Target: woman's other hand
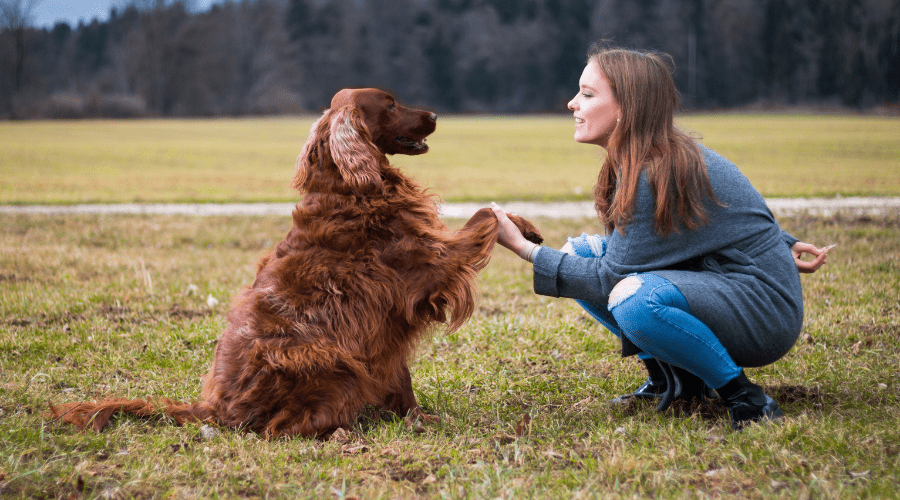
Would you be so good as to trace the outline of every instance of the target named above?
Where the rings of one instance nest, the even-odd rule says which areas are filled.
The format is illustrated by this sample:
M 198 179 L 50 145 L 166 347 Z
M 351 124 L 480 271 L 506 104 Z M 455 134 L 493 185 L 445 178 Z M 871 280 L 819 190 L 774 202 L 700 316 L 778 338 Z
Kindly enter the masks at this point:
M 796 266 L 799 272 L 804 273 L 813 273 L 826 263 L 828 251 L 836 245 L 832 245 L 822 248 L 818 248 L 808 243 L 800 242 L 796 242 L 791 248 Z M 810 254 L 814 256 L 814 260 L 808 261 L 802 260 L 803 254 Z

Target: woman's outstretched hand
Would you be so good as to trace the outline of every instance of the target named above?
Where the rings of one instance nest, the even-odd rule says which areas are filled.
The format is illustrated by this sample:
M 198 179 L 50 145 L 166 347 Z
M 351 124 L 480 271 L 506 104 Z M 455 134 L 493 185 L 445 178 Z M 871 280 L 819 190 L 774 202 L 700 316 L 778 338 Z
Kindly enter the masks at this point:
M 514 223 L 508 218 L 504 210 L 494 203 L 492 203 L 491 208 L 498 220 L 499 224 L 498 240 L 497 241 L 500 245 L 507 248 L 522 258 L 527 260 L 527 254 L 537 245 L 526 240 Z
M 791 248 L 796 266 L 799 272 L 804 273 L 812 273 L 819 269 L 822 265 L 826 263 L 828 251 L 836 245 L 832 245 L 822 248 L 818 248 L 808 243 L 800 242 L 796 242 Z M 811 261 L 805 261 L 801 259 L 802 255 L 806 253 L 813 255 L 814 259 Z

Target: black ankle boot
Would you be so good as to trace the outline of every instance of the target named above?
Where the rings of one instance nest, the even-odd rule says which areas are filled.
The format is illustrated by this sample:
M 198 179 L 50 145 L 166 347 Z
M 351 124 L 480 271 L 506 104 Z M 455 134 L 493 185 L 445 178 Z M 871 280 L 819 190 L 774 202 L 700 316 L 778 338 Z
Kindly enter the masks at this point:
M 667 389 L 661 396 L 661 400 L 657 406 L 657 412 L 662 412 L 667 410 L 674 401 L 684 401 L 690 404 L 696 402 L 703 402 L 705 399 L 717 397 L 709 394 L 713 392 L 703 380 L 689 371 L 668 363 L 657 361 L 665 376 Z
M 673 365 L 669 365 L 672 371 L 673 376 L 680 380 L 681 390 L 673 396 L 675 400 L 696 401 L 701 402 L 707 399 L 713 399 L 718 397 L 712 389 L 699 377 L 688 371 Z
M 739 430 L 747 423 L 765 420 L 775 420 L 783 418 L 784 414 L 775 401 L 764 393 L 761 387 L 749 381 L 742 370 L 739 376 L 734 378 L 716 391 L 722 399 L 723 403 L 728 409 L 732 422 L 732 429 Z
M 632 398 L 647 399 L 660 398 L 666 392 L 667 388 L 666 376 L 655 359 L 650 359 L 642 360 L 649 373 L 649 375 L 645 382 L 632 393 L 620 396 L 611 401 L 614 403 L 623 403 Z

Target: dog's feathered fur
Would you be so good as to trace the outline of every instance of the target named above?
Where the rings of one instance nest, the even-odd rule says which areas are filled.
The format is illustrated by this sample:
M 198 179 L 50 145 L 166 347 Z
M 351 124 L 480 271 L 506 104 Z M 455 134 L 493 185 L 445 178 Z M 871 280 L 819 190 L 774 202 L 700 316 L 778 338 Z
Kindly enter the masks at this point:
M 206 375 L 200 402 L 184 403 L 163 399 L 158 409 L 148 401 L 113 398 L 94 403 L 72 403 L 50 408 L 53 415 L 84 428 L 102 429 L 113 414 L 120 411 L 147 417 L 160 409 L 178 423 L 194 420 L 250 429 L 266 437 L 290 436 L 325 437 L 338 428 L 349 428 L 367 403 L 402 416 L 412 413 L 424 417 L 414 396 L 407 361 L 415 342 L 432 323 L 445 322 L 454 330 L 474 312 L 472 281 L 488 260 L 497 237 L 498 221 L 489 208 L 477 212 L 462 229 L 451 233 L 439 219 L 435 199 L 389 163 L 386 154 L 419 154 L 428 150 L 423 139 L 435 130 L 436 114 L 399 106 L 390 94 L 374 89 L 346 89 L 334 96 L 331 106 L 313 126 L 301 154 L 293 186 L 306 194 L 293 213 L 293 226 L 283 242 L 259 261 L 255 282 L 235 299 L 228 317 L 230 325 L 219 340 L 213 364 Z M 539 232 L 523 218 L 510 217 L 531 241 L 541 242 Z

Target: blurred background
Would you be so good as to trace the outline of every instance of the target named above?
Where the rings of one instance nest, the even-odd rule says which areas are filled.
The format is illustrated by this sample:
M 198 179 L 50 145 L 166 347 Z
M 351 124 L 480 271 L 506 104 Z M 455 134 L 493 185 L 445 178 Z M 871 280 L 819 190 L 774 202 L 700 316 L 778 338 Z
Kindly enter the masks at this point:
M 671 53 L 676 66 L 675 77 L 689 111 L 729 108 L 770 109 L 805 107 L 896 114 L 900 111 L 900 0 L 245 0 L 241 1 L 107 0 L 0 0 L 0 119 L 55 118 L 227 116 L 316 112 L 326 107 L 336 89 L 353 86 L 377 86 L 393 90 L 406 103 L 457 113 L 517 113 L 566 112 L 566 102 L 574 95 L 590 44 L 603 39 L 630 48 Z

